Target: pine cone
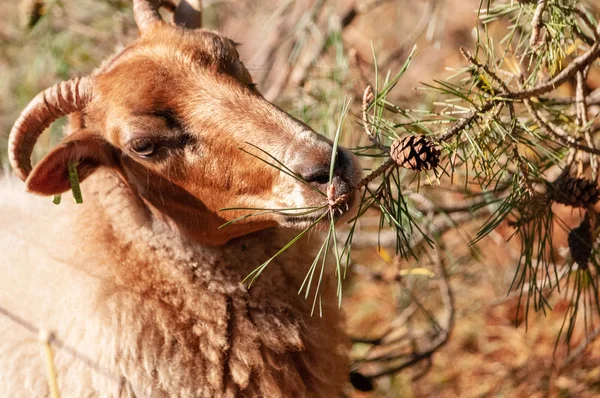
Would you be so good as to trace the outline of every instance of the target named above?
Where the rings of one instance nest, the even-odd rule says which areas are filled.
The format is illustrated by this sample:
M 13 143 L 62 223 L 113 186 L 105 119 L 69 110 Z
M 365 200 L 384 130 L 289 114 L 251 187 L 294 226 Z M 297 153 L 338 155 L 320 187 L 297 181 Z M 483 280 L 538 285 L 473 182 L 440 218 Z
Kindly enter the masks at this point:
M 436 148 L 434 144 L 425 136 L 421 135 L 415 136 L 408 136 L 394 141 L 391 146 L 390 151 L 391 158 L 400 166 L 409 169 L 419 171 L 432 169 L 438 166 L 439 162 L 440 150 Z
M 553 196 L 552 198 L 555 202 L 575 207 L 582 207 L 586 208 L 597 203 L 599 199 L 599 192 L 597 184 L 593 181 L 581 178 L 574 178 L 567 175 L 562 175 L 553 182 Z
M 570 231 L 568 238 L 568 243 L 572 258 L 579 265 L 580 269 L 586 269 L 589 261 L 592 249 L 592 234 L 589 217 L 586 214 L 586 217 L 578 227 Z

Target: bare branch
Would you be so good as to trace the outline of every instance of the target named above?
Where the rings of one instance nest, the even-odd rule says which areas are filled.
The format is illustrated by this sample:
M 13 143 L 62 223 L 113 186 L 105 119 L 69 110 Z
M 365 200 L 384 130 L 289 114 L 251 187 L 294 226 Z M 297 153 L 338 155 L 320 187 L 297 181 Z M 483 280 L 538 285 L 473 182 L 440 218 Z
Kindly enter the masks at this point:
M 572 363 L 583 354 L 585 350 L 591 342 L 595 341 L 600 335 L 600 326 L 588 334 L 583 342 L 580 343 L 570 354 L 564 362 L 563 367 L 568 365 Z
M 563 144 L 582 151 L 597 155 L 600 155 L 600 150 L 579 144 L 577 140 L 570 135 L 570 134 L 560 127 L 555 125 L 544 117 L 541 113 L 534 109 L 529 100 L 524 100 L 524 103 L 528 111 L 536 121 L 547 133 L 555 138 Z
M 545 9 L 547 5 L 547 0 L 539 0 L 536 8 L 534 14 L 531 25 L 532 31 L 530 39 L 530 43 L 529 43 L 531 47 L 536 47 L 539 40 L 540 30 L 543 25 L 542 20 L 542 16 Z
M 590 131 L 590 127 L 588 124 L 588 106 L 586 100 L 585 85 L 585 81 L 589 67 L 586 70 L 577 72 L 576 93 L 576 101 L 577 119 L 578 125 L 583 131 L 584 138 L 588 146 L 595 149 L 595 145 Z M 590 164 L 592 171 L 592 179 L 596 180 L 598 173 L 598 161 L 596 157 L 590 155 Z
M 481 64 L 470 52 L 462 47 L 460 47 L 460 51 L 463 56 L 471 63 L 477 67 L 485 71 L 492 79 L 498 83 L 505 92 L 510 93 L 511 91 L 503 80 L 494 72 L 490 69 L 488 65 Z
M 433 256 L 439 278 L 439 288 L 444 310 L 439 321 L 440 329 L 436 329 L 436 335 L 425 349 L 419 349 L 414 343 L 412 353 L 408 354 L 394 354 L 392 353 L 368 359 L 369 362 L 380 362 L 387 363 L 399 360 L 403 360 L 398 364 L 394 365 L 387 365 L 383 364 L 379 370 L 361 372 L 365 377 L 373 379 L 399 372 L 424 360 L 429 360 L 433 354 L 443 347 L 447 342 L 454 325 L 454 316 L 455 310 L 453 293 L 449 283 L 448 276 L 445 268 L 443 256 L 440 252 L 440 244 L 435 246 Z M 408 335 L 403 335 L 386 344 L 390 345 L 404 339 L 412 337 Z M 378 343 L 384 344 L 382 339 Z
M 565 68 L 553 78 L 548 81 L 533 88 L 511 93 L 499 94 L 499 96 L 514 100 L 521 99 L 521 100 L 533 97 L 537 97 L 554 90 L 559 86 L 575 76 L 576 73 L 584 69 L 600 56 L 600 42 L 596 42 L 585 53 L 575 59 Z
M 473 123 L 482 115 L 494 108 L 497 102 L 498 101 L 488 101 L 485 105 L 478 109 L 473 110 L 467 117 L 447 130 L 447 131 L 436 139 L 442 143 L 447 141 L 463 130 L 469 127 Z

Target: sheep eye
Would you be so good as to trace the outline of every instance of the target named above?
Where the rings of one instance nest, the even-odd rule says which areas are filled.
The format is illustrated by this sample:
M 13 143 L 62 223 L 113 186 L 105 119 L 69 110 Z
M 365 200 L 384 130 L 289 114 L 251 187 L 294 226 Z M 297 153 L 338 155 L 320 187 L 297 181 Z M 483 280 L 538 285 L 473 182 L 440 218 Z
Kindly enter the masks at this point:
M 141 157 L 148 157 L 152 155 L 155 151 L 155 144 L 151 140 L 145 139 L 140 139 L 132 142 L 130 145 L 131 150 Z

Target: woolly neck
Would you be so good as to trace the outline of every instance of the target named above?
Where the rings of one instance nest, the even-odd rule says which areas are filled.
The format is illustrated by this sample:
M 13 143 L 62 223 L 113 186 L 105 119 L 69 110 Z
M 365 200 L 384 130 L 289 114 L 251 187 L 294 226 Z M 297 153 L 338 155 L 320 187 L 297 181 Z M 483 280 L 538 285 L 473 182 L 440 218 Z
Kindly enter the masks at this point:
M 136 381 L 145 392 L 156 388 L 167 396 L 225 396 L 243 393 L 249 396 L 332 396 L 340 391 L 347 378 L 346 339 L 341 311 L 337 307 L 334 282 L 329 266 L 323 281 L 323 318 L 310 315 L 312 301 L 296 294 L 313 257 L 318 239 L 302 240 L 272 262 L 249 290 L 240 283 L 244 277 L 275 253 L 298 232 L 281 229 L 268 229 L 235 239 L 220 247 L 205 246 L 192 242 L 163 222 L 152 217 L 140 199 L 110 171 L 101 170 L 85 181 L 84 198 L 94 210 L 79 214 L 81 260 L 103 281 L 97 303 L 99 314 L 106 323 L 106 331 L 121 331 L 114 338 L 114 351 L 106 350 L 107 361 L 117 361 L 127 379 Z M 173 368 L 177 369 L 177 377 L 173 377 Z M 90 225 L 99 227 L 90 232 Z

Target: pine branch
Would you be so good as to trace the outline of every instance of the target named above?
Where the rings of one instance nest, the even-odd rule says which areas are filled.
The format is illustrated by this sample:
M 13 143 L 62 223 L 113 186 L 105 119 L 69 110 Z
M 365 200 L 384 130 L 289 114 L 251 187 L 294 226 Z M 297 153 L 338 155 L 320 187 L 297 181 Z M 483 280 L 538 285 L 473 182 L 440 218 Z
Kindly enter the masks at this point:
M 545 9 L 547 5 L 547 0 L 538 0 L 538 4 L 537 4 L 531 24 L 532 34 L 531 32 L 530 45 L 532 47 L 536 47 L 539 40 L 540 30 L 543 26 L 542 17 Z

